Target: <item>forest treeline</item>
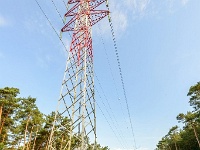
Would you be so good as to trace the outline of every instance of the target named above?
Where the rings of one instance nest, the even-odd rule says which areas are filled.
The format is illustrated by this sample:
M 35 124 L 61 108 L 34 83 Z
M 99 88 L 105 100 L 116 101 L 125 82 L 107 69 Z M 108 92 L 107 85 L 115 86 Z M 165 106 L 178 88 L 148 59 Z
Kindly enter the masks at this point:
M 188 97 L 189 95 L 189 103 L 192 108 L 191 111 L 185 112 L 187 113 L 181 113 L 176 116 L 177 122 L 182 124 L 182 128 L 179 128 L 177 125 L 172 127 L 166 135 L 162 137 L 162 139 L 158 142 L 156 150 L 200 150 L 200 103 L 200 82 L 199 82 L 195 85 L 190 87 L 189 91 L 187 95 Z
M 51 112 L 50 114 L 46 115 L 41 112 L 36 105 L 36 98 L 29 97 L 23 98 L 25 97 L 19 97 L 20 91 L 16 88 L 12 88 L 6 87 L 0 89 L 0 150 L 46 150 L 48 145 L 50 135 L 54 119 L 55 112 Z M 70 120 L 66 117 L 59 117 L 59 123 L 54 127 L 55 129 L 54 135 L 55 139 L 54 143 L 57 149 L 61 149 L 68 142 L 70 135 L 69 137 Z M 80 147 L 80 141 L 77 135 L 72 136 L 72 148 L 76 148 Z M 103 147 L 97 144 L 96 149 L 99 150 L 109 150 L 109 147 Z M 88 142 L 88 150 L 92 150 L 93 144 Z M 57 115 L 60 116 L 62 115 Z M 89 142 L 89 137 L 88 140 Z

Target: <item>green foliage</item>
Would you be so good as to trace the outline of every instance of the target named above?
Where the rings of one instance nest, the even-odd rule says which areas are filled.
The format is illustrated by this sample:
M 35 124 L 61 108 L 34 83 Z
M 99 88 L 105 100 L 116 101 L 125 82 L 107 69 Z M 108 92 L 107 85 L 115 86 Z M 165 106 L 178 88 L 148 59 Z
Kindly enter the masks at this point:
M 3 145 L 8 144 L 8 133 L 10 133 L 12 129 L 12 127 L 14 123 L 13 117 L 19 106 L 18 101 L 19 103 L 19 99 L 16 97 L 19 93 L 19 89 L 15 88 L 12 88 L 6 87 L 2 89 L 0 89 L 0 143 L 5 144 Z
M 199 143 L 200 135 L 200 82 L 199 82 L 195 85 L 190 87 L 188 94 L 188 96 L 190 96 L 189 100 L 190 106 L 191 106 L 195 109 L 191 112 L 187 112 L 186 114 L 182 113 L 178 114 L 179 115 L 175 118 L 177 119 L 179 123 L 183 123 L 183 129 L 181 129 L 179 130 L 178 126 L 175 126 L 170 129 L 167 135 L 166 135 L 158 142 L 157 146 L 157 150 L 199 150 L 200 148 L 200 141 Z
M 49 139 L 52 129 L 53 123 L 54 125 L 55 111 L 47 115 L 42 114 L 36 105 L 36 99 L 31 97 L 24 98 L 18 97 L 19 89 L 6 87 L 0 90 L 0 150 L 24 150 L 33 149 L 42 150 L 46 150 L 49 143 Z M 61 149 L 65 147 L 68 143 L 70 136 L 69 132 L 71 127 L 70 121 L 67 117 L 63 117 L 59 114 L 57 114 L 57 119 L 54 128 L 54 134 L 53 138 L 56 149 Z M 71 138 L 72 143 L 71 148 L 80 148 L 80 136 L 74 134 Z M 88 141 L 88 150 L 93 150 L 94 145 L 89 143 L 89 138 L 85 137 Z M 98 144 L 96 150 L 109 150 L 108 147 L 102 147 Z
M 194 106 L 192 107 L 196 110 L 199 110 L 200 108 L 200 82 L 199 82 L 195 85 L 190 87 L 189 91 L 187 95 L 190 96 L 190 101 L 189 102 L 191 106 Z
M 2 143 L 0 143 L 0 150 L 3 150 L 4 148 L 4 144 Z
M 99 144 L 96 144 L 95 148 L 94 149 L 94 144 L 92 144 L 88 146 L 87 150 L 95 150 L 93 149 L 98 150 L 111 150 L 106 146 L 107 147 L 103 147 Z

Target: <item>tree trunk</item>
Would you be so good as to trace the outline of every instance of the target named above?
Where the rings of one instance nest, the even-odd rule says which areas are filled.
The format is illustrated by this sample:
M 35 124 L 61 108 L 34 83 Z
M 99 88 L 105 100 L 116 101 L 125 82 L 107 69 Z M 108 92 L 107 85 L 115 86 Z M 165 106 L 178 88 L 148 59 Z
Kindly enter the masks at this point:
M 196 139 L 198 143 L 200 149 L 200 141 L 199 141 L 197 132 L 194 125 L 192 125 Z
M 29 149 L 31 145 L 32 137 L 32 133 L 34 125 L 33 127 L 32 125 L 31 132 L 29 137 L 29 141 L 27 145 L 27 149 L 25 150 L 29 150 Z
M 62 150 L 63 143 L 63 139 L 64 139 L 62 135 L 61 146 L 61 150 Z
M 49 144 L 49 137 L 48 140 L 46 142 L 45 150 L 48 150 Z
M 178 150 L 176 141 L 175 143 L 175 146 L 176 150 Z
M 49 148 L 49 142 L 50 138 L 49 136 L 46 142 L 46 145 L 45 150 L 48 150 Z
M 36 134 L 34 140 L 34 142 L 32 150 L 34 150 L 37 137 L 38 128 L 37 126 Z
M 0 133 L 1 135 L 2 131 L 5 121 L 5 119 L 4 119 L 1 124 L 0 127 Z
M 171 147 L 169 145 L 169 149 L 171 150 Z
M 10 112 L 9 110 L 5 117 L 2 123 L 0 121 L 0 126 L 1 124 L 0 129 L 0 135 L 2 132 L 2 130 L 4 126 L 6 119 L 7 119 Z
M 6 120 L 8 117 L 8 112 L 5 117 L 2 122 L 3 123 L 0 122 L 1 123 L 0 130 L 0 135 L 2 132 L 2 130 Z
M 4 143 L 6 134 L 3 135 L 2 143 Z
M 2 133 L 2 129 L 3 129 L 4 122 L 2 122 L 2 124 L 0 126 L 0 135 Z
M 3 106 L 0 106 L 0 122 L 1 124 L 1 120 L 2 114 Z
M 28 120 L 27 120 L 25 132 L 24 137 L 24 145 L 22 150 L 25 150 L 26 142 L 26 135 L 28 127 L 29 120 L 30 118 L 30 113 L 28 116 Z

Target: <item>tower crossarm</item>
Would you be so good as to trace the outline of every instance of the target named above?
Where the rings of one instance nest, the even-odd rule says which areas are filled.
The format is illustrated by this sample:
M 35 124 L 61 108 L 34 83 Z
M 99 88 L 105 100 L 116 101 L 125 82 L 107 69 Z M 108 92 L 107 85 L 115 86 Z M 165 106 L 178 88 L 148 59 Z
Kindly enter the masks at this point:
M 82 20 L 80 19 L 84 17 L 82 16 L 87 16 L 88 20 L 90 20 L 89 24 L 86 26 L 92 26 L 98 22 L 109 14 L 109 11 L 107 10 L 95 10 L 95 8 L 96 8 L 102 4 L 102 3 L 106 2 L 106 0 L 72 0 L 67 3 L 71 4 L 76 2 L 76 3 L 65 15 L 65 17 L 71 17 L 71 18 L 61 30 L 62 32 L 71 31 L 79 30 L 83 30 L 84 26 L 77 28 L 76 29 L 75 23 L 76 25 L 78 21 L 78 24 L 83 25 L 84 20 Z M 86 1 L 87 1 L 89 9 L 81 9 L 79 8 L 83 6 L 82 4 Z
M 77 12 L 79 7 L 81 3 L 80 0 L 78 0 L 76 4 L 65 14 L 65 18 L 66 17 L 77 15 Z M 93 0 L 95 1 L 91 1 L 89 4 L 90 10 L 93 10 L 105 2 L 107 1 L 105 0 Z
M 91 2 L 102 1 L 107 1 L 105 0 L 69 0 L 68 3 L 69 4 L 71 4 L 85 1 L 87 2 Z
M 91 10 L 90 13 L 87 14 L 89 16 L 87 17 L 91 19 L 91 23 L 90 21 L 89 26 L 92 26 L 98 22 L 109 14 L 109 11 L 103 10 Z M 86 14 L 80 14 L 78 16 L 74 16 L 61 30 L 63 32 L 70 31 L 74 31 L 78 29 L 75 29 L 75 24 L 77 20 L 81 23 L 79 24 L 82 24 L 82 20 L 79 19 L 84 15 Z M 83 30 L 84 28 L 84 26 L 80 29 L 78 30 Z

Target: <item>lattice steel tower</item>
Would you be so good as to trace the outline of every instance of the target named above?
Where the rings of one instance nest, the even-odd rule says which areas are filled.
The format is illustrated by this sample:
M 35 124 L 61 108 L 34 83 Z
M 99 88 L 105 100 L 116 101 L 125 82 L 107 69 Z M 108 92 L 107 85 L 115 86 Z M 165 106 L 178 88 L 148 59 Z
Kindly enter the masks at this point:
M 96 117 L 95 113 L 94 80 L 93 62 L 92 35 L 92 26 L 98 22 L 110 13 L 106 10 L 96 10 L 96 8 L 108 0 L 69 0 L 68 3 L 70 5 L 70 9 L 68 11 L 64 16 L 70 19 L 66 24 L 61 30 L 63 32 L 72 31 L 72 39 L 70 47 L 69 54 L 67 61 L 66 68 L 62 85 L 60 97 L 58 104 L 58 109 L 55 116 L 55 120 L 49 141 L 48 149 L 51 150 L 55 149 L 78 150 L 84 150 L 88 149 L 88 138 L 94 143 L 93 148 L 95 150 L 96 140 Z M 67 116 L 71 122 L 70 127 L 63 123 L 60 126 L 57 124 L 61 123 L 58 121 L 61 116 Z M 55 135 L 58 130 L 63 132 L 59 138 L 63 140 L 65 144 L 56 145 L 54 142 L 58 140 Z M 59 126 L 59 130 L 55 127 Z M 70 137 L 66 139 L 62 138 L 68 137 Z M 64 136 L 67 134 L 69 136 Z

